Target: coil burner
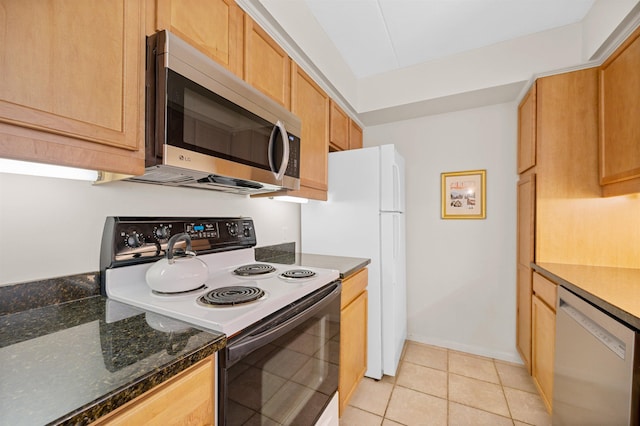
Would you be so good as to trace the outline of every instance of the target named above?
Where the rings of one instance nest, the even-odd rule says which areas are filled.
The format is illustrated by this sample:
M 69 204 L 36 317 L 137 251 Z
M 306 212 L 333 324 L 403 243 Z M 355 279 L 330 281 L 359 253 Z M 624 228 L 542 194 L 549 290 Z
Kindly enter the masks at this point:
M 277 269 L 271 265 L 267 264 L 247 264 L 249 265 L 244 265 L 237 268 L 232 272 L 236 275 L 247 277 L 248 276 L 264 275 L 275 271 Z
M 288 270 L 279 275 L 282 279 L 289 280 L 293 280 L 291 281 L 310 278 L 316 275 L 316 273 L 310 270 L 302 269 L 296 269 L 292 270 Z
M 198 299 L 199 302 L 205 305 L 218 306 L 232 306 L 252 302 L 261 298 L 266 294 L 263 290 L 257 287 L 243 286 L 230 286 L 215 289 L 207 293 Z

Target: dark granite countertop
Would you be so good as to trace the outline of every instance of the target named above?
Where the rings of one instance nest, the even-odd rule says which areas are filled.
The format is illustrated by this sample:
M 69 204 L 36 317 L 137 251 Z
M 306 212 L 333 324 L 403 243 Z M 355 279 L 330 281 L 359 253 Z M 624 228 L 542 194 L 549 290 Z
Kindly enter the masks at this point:
M 533 269 L 552 281 L 570 290 L 601 309 L 638 330 L 640 330 L 640 269 L 590 266 L 548 263 L 532 264 Z
M 350 257 L 313 254 L 295 252 L 295 246 L 292 242 L 279 245 L 256 248 L 255 253 L 255 257 L 257 261 L 321 268 L 338 270 L 340 274 L 340 278 L 344 279 L 355 273 L 366 266 L 370 263 L 370 259 Z
M 296 253 L 295 258 L 295 264 L 303 266 L 333 269 L 338 270 L 342 279 L 347 278 L 366 266 L 370 263 L 370 259 L 366 258 L 359 258 L 339 256 L 333 256 L 302 253 Z
M 138 396 L 202 359 L 211 355 L 226 345 L 226 338 L 222 333 L 208 332 L 99 296 L 86 298 L 0 316 L 0 425 L 87 424 Z M 158 331 L 160 321 L 173 322 L 174 332 Z

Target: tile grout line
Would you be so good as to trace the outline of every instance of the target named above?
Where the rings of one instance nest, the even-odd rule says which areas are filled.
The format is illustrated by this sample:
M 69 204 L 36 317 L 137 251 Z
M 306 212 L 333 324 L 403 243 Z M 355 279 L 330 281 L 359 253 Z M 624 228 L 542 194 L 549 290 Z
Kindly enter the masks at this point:
M 502 378 L 497 368 L 496 364 L 495 359 L 492 359 L 492 364 L 497 375 L 500 386 L 501 391 L 505 401 L 511 422 L 514 426 L 515 424 L 515 420 L 514 420 L 512 411 L 504 389 L 504 386 Z
M 440 370 L 436 368 L 406 360 L 405 357 L 409 342 L 407 342 L 404 347 L 397 372 L 391 383 L 392 386 L 389 398 L 386 402 L 384 412 L 380 416 L 373 412 L 354 406 L 353 407 L 360 410 L 380 417 L 383 424 L 386 420 L 400 424 L 402 423 L 387 417 L 388 412 L 393 394 L 400 387 L 441 399 L 443 398 L 425 392 L 398 384 L 398 379 L 403 368 L 407 363 L 435 370 Z M 468 353 L 462 353 L 463 355 L 475 358 L 490 360 L 498 379 L 498 383 L 504 399 L 507 405 L 508 417 L 470 405 L 459 403 L 460 405 L 485 412 L 494 415 L 509 419 L 514 426 L 515 422 L 510 404 L 506 396 L 505 387 L 521 391 L 525 393 L 535 393 L 522 389 L 505 386 L 503 379 L 498 370 L 497 363 L 501 361 Z M 450 420 L 451 398 L 449 378 L 453 375 L 463 377 L 491 384 L 495 384 L 495 382 L 488 381 L 465 375 L 451 372 L 450 367 L 450 355 L 460 351 L 453 351 L 446 348 L 437 347 L 446 353 L 446 368 L 445 372 L 447 376 L 446 387 L 446 410 L 445 417 L 448 426 Z M 528 424 L 528 423 L 517 420 L 523 424 Z M 382 379 L 375 382 L 383 381 Z M 508 365 L 511 363 L 504 363 Z

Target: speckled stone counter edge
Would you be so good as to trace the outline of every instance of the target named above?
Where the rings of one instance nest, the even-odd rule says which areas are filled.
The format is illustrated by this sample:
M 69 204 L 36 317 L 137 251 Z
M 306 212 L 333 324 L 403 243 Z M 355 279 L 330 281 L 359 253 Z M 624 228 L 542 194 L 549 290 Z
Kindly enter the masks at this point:
M 219 339 L 212 342 L 206 346 L 198 349 L 169 364 L 160 367 L 151 373 L 136 378 L 136 380 L 104 396 L 100 399 L 92 402 L 63 417 L 51 422 L 50 425 L 86 425 L 98 419 L 157 386 L 188 368 L 192 365 L 222 349 L 226 346 L 226 337 L 223 336 Z
M 341 256 L 337 256 L 303 253 L 299 253 L 295 251 L 295 243 L 283 243 L 283 244 L 261 247 L 255 249 L 255 259 L 258 261 L 284 264 L 297 265 L 305 267 L 313 267 L 334 269 L 339 271 L 341 279 L 346 279 L 371 263 L 371 259 Z

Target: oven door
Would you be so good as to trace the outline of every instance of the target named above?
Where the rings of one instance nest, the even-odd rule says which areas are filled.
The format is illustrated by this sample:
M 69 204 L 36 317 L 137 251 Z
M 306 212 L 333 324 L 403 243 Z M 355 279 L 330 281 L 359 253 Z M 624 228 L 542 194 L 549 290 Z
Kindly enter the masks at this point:
M 255 424 L 314 425 L 338 390 L 340 310 L 341 283 L 336 281 L 287 307 L 230 339 L 220 357 L 219 370 L 219 425 Z

